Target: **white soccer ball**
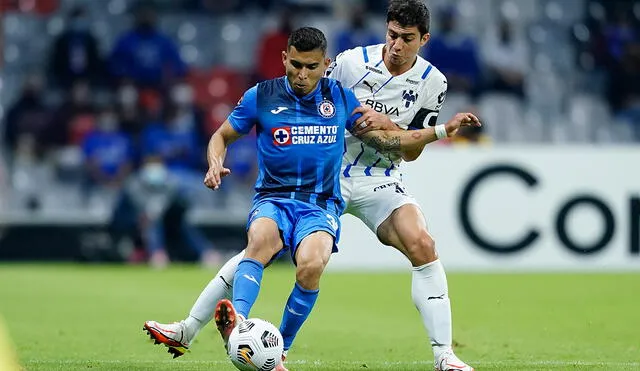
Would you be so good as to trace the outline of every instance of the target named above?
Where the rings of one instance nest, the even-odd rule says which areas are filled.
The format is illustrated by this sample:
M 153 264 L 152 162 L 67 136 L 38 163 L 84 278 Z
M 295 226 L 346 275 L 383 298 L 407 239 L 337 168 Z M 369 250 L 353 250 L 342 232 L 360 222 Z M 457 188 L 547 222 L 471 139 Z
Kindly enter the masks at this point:
M 274 325 L 267 321 L 256 318 L 252 318 L 244 321 L 234 328 L 230 335 L 228 342 L 228 354 L 235 367 L 242 371 L 269 371 L 274 369 L 280 361 L 283 351 L 283 339 L 281 333 Z

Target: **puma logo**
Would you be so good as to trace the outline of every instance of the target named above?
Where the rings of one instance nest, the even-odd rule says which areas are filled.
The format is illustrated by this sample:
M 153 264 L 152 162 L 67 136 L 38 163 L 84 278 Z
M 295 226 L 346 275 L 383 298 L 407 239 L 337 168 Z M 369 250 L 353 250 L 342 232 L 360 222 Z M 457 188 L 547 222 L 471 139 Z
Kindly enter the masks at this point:
M 372 94 L 374 91 L 374 87 L 378 84 L 374 82 L 372 86 L 368 81 L 364 80 L 363 79 L 363 84 L 369 88 Z

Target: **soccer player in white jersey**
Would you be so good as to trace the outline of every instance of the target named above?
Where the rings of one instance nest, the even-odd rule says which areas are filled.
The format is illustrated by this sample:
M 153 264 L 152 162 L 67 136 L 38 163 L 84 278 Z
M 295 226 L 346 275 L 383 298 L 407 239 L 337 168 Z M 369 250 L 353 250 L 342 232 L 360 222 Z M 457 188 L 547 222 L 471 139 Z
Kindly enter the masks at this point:
M 377 236 L 382 243 L 396 248 L 408 258 L 412 265 L 412 297 L 430 337 L 436 370 L 473 371 L 473 368 L 456 357 L 452 348 L 452 320 L 446 275 L 437 254 L 434 241 L 428 231 L 422 211 L 414 198 L 407 193 L 401 181 L 400 167 L 402 160 L 415 160 L 421 153 L 425 145 L 435 140 L 454 135 L 461 125 L 479 125 L 477 118 L 469 113 L 458 114 L 444 125 L 436 125 L 437 116 L 446 96 L 447 82 L 443 74 L 434 66 L 419 56 L 417 51 L 429 41 L 429 12 L 422 0 L 391 0 L 387 15 L 387 28 L 386 43 L 352 49 L 341 53 L 327 71 L 327 75 L 353 90 L 362 104 L 369 107 L 358 121 L 361 134 L 372 129 L 403 130 L 422 129 L 433 126 L 432 135 L 423 136 L 422 145 L 403 150 L 401 137 L 390 137 L 382 146 L 391 149 L 383 154 L 375 149 L 381 147 L 381 143 L 373 143 L 358 139 L 347 133 L 347 151 L 344 155 L 341 182 L 342 194 L 347 206 L 345 211 L 361 219 Z M 203 326 L 211 320 L 217 301 L 230 296 L 232 280 L 238 263 L 244 256 L 242 252 L 227 262 L 205 288 L 185 320 L 172 324 L 163 324 L 147 320 L 144 327 L 155 340 L 166 345 L 174 356 L 182 355 Z

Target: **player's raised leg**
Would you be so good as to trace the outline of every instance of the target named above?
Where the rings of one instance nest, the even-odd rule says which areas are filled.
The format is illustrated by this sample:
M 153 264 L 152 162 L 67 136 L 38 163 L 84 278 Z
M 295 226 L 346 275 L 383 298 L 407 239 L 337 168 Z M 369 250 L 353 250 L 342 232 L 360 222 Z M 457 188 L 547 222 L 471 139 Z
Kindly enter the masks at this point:
M 143 327 L 155 344 L 163 344 L 168 348 L 168 352 L 174 356 L 174 358 L 183 355 L 193 342 L 202 328 L 209 323 L 212 318 L 217 304 L 221 300 L 227 298 L 231 298 L 232 292 L 232 284 L 237 267 L 244 256 L 244 249 L 226 262 L 214 277 L 203 290 L 190 311 L 189 315 L 183 321 L 166 324 L 153 321 L 146 321 Z
M 260 289 L 264 267 L 275 255 L 283 249 L 283 243 L 280 237 L 280 232 L 275 215 L 273 218 L 262 216 L 252 220 L 248 232 L 248 243 L 244 257 L 240 262 L 235 273 L 233 287 L 233 302 L 224 299 L 218 303 L 214 316 L 216 324 L 226 346 L 230 334 L 234 327 L 242 320 L 248 317 L 251 309 L 257 299 Z M 266 203 L 259 206 L 254 206 L 254 210 L 259 210 L 259 214 L 277 215 L 278 212 L 273 204 Z
M 215 308 L 218 302 L 223 299 L 228 299 L 232 298 L 232 284 L 238 265 L 244 256 L 244 249 L 226 262 L 214 277 L 203 290 L 191 309 L 189 315 L 184 321 L 192 337 L 189 339 L 192 341 L 199 331 L 212 319 Z
M 446 276 L 442 264 L 438 258 L 434 240 L 428 232 L 423 214 L 415 204 L 406 204 L 396 209 L 378 228 L 377 233 L 380 241 L 401 251 L 410 261 L 413 267 L 412 278 L 412 298 L 421 316 L 429 335 L 434 355 L 436 371 L 452 370 L 470 371 L 474 369 L 458 359 L 452 351 L 452 328 L 451 309 Z

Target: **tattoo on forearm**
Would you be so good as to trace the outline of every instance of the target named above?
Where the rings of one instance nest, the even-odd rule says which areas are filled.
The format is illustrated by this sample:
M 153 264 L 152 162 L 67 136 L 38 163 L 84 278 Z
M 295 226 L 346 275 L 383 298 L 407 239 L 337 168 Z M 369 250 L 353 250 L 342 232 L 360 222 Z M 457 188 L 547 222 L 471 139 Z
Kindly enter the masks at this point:
M 385 153 L 393 153 L 400 152 L 401 147 L 400 138 L 399 136 L 394 136 L 387 138 L 383 138 L 375 136 L 365 140 L 365 143 L 369 145 L 374 148 L 380 152 Z

